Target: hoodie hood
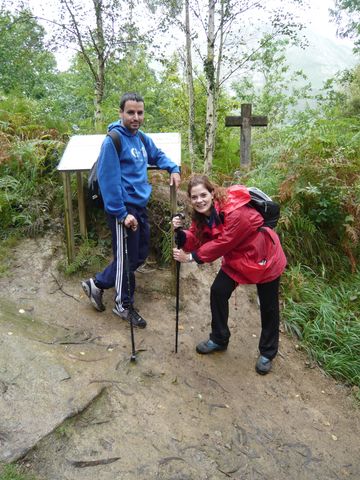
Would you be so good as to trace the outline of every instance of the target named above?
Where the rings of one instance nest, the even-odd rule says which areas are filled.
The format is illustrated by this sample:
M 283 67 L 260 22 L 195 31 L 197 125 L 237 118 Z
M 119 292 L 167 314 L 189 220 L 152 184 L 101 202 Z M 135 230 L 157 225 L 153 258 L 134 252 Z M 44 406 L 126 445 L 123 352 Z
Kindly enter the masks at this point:
M 125 127 L 122 124 L 121 120 L 120 119 L 118 120 L 113 122 L 108 125 L 108 131 L 115 130 L 128 137 L 133 137 L 138 133 L 133 133 Z

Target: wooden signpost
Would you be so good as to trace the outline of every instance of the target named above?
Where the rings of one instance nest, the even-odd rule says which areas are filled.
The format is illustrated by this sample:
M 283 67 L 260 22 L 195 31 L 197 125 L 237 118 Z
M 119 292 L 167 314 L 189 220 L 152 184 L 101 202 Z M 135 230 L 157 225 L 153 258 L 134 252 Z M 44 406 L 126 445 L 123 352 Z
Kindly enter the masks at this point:
M 225 118 L 225 126 L 230 127 L 240 127 L 240 166 L 249 166 L 251 162 L 251 127 L 260 126 L 267 126 L 268 121 L 266 116 L 252 116 L 252 104 L 241 104 L 241 116 L 229 116 Z

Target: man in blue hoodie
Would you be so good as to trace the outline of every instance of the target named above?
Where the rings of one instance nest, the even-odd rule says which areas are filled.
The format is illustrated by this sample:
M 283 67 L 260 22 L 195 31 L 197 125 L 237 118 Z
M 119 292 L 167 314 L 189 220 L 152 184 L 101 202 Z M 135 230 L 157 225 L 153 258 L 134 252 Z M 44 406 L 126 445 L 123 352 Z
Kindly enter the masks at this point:
M 135 270 L 143 264 L 148 255 L 150 232 L 146 207 L 151 193 L 151 186 L 148 181 L 147 172 L 147 165 L 155 165 L 161 169 L 167 170 L 170 174 L 170 184 L 178 188 L 180 183 L 180 171 L 178 166 L 174 163 L 159 149 L 155 145 L 151 138 L 141 132 L 141 138 L 138 131 L 144 121 L 144 99 L 136 93 L 125 93 L 120 100 L 120 120 L 109 125 L 108 130 L 114 130 L 121 136 L 121 152 L 118 156 L 113 140 L 108 135 L 104 140 L 100 152 L 97 171 L 98 179 L 108 223 L 112 236 L 113 255 L 114 259 L 104 270 L 88 280 L 82 282 L 82 288 L 91 301 L 94 307 L 99 311 L 105 310 L 102 298 L 104 289 L 115 287 L 115 305 L 112 311 L 121 318 L 130 322 L 136 327 L 145 328 L 147 323 L 133 307 L 135 287 Z M 128 228 L 128 236 L 127 240 L 130 269 L 130 299 L 128 293 L 127 279 L 124 262 L 124 228 Z

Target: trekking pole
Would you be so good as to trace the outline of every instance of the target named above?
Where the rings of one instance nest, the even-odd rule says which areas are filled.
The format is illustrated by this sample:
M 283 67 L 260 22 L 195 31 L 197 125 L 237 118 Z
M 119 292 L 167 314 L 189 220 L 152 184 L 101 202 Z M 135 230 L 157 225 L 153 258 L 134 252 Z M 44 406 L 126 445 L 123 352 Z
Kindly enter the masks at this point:
M 176 318 L 175 339 L 175 353 L 177 353 L 178 349 L 178 345 L 179 315 L 179 293 L 180 273 L 180 263 L 178 260 L 176 263 Z
M 131 362 L 135 362 L 136 360 L 135 344 L 134 331 L 134 327 L 132 321 L 132 307 L 131 300 L 130 277 L 130 268 L 128 252 L 128 241 L 127 243 L 128 238 L 127 227 L 123 226 L 124 245 L 125 261 L 125 266 L 127 277 L 127 286 L 129 302 L 129 309 L 128 314 L 130 318 L 131 343 L 132 347 L 132 353 L 130 359 Z
M 175 353 L 177 353 L 178 349 L 178 342 L 179 320 L 179 298 L 180 276 L 180 262 L 176 260 L 176 316 L 175 337 Z M 182 227 L 179 227 L 175 229 L 175 241 L 177 248 L 181 248 L 179 246 L 179 239 L 177 233 L 181 228 Z M 180 213 L 175 215 L 180 217 L 183 219 L 185 218 L 183 214 L 181 213 Z

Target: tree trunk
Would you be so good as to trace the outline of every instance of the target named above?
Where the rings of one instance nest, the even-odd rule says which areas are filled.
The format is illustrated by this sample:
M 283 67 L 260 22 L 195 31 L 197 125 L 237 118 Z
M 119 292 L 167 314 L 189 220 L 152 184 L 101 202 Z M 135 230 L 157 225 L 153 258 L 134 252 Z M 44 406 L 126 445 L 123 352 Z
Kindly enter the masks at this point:
M 95 81 L 95 92 L 94 105 L 95 109 L 94 118 L 95 128 L 102 122 L 102 102 L 104 97 L 105 85 L 105 44 L 103 22 L 103 0 L 93 0 L 96 19 L 96 40 L 92 43 L 94 43 L 97 59 L 97 75 Z
M 102 117 L 102 103 L 104 95 L 104 78 L 101 81 L 100 74 L 95 84 L 94 101 L 94 122 L 95 128 L 96 130 L 99 125 L 101 125 Z M 104 73 L 103 76 L 104 77 Z
M 205 136 L 204 159 L 204 174 L 210 174 L 212 169 L 214 149 L 215 147 L 216 121 L 216 100 L 215 55 L 215 8 L 216 0 L 209 0 L 208 7 L 208 20 L 207 43 L 207 56 L 204 65 L 207 89 L 207 98 L 206 117 Z
M 189 4 L 189 0 L 185 0 L 185 21 L 186 43 L 186 73 L 188 93 L 189 104 L 188 105 L 188 139 L 190 162 L 191 168 L 191 172 L 194 172 L 195 168 L 194 137 L 195 139 L 195 107 L 194 86 L 193 81 L 192 58 L 191 50 L 192 46 L 191 43 L 190 25 Z

